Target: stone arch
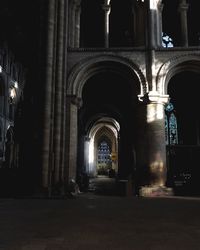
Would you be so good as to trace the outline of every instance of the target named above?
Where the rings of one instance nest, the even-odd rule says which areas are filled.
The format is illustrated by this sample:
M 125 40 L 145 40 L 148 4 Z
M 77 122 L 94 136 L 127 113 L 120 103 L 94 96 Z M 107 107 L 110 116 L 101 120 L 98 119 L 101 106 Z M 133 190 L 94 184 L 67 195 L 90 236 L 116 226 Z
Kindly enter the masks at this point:
M 88 129 L 89 147 L 89 149 L 90 147 L 88 161 L 89 159 L 88 166 L 88 172 L 93 175 L 96 175 L 97 167 L 97 153 L 98 143 L 103 137 L 110 147 L 112 154 L 114 151 L 117 155 L 118 153 L 118 135 L 120 128 L 120 126 L 116 120 L 110 117 L 104 117 L 98 118 L 93 117 L 91 121 L 90 119 L 91 125 Z M 118 162 L 116 161 L 117 162 L 112 162 L 112 167 L 116 172 L 118 168 Z
M 98 146 L 98 143 L 103 140 L 105 140 L 112 150 L 113 145 L 115 148 L 116 141 L 114 140 L 114 136 L 113 129 L 106 125 L 102 125 L 97 131 L 95 137 L 96 146 Z
M 86 127 L 87 136 L 90 137 L 94 134 L 92 133 L 96 133 L 96 130 L 93 128 L 95 128 L 100 124 L 106 123 L 110 128 L 110 130 L 112 126 L 114 129 L 113 133 L 117 136 L 117 132 L 119 132 L 120 128 L 119 122 L 114 119 L 114 118 L 106 116 L 101 114 L 100 116 L 99 114 L 94 116 L 88 121 L 88 123 Z
M 109 55 L 105 55 L 101 56 L 96 56 L 85 59 L 76 64 L 72 70 L 70 76 L 69 74 L 68 83 L 67 94 L 69 95 L 76 96 L 81 99 L 82 90 L 85 83 L 90 77 L 97 73 L 107 70 L 112 71 L 116 73 L 116 72 L 126 77 L 127 77 L 127 74 L 130 81 L 130 77 L 137 77 L 138 80 L 140 85 L 140 95 L 142 95 L 146 93 L 148 88 L 146 82 L 145 77 L 139 68 L 139 66 L 127 59 L 119 56 Z
M 200 69 L 200 59 L 199 55 L 193 54 L 184 54 L 186 55 L 178 56 L 174 57 L 170 59 L 161 66 L 158 73 L 156 83 L 157 81 L 157 89 L 159 94 L 163 95 L 167 95 L 167 92 L 168 84 L 171 78 L 176 74 L 181 72 L 185 70 L 189 70 L 190 71 L 199 73 Z

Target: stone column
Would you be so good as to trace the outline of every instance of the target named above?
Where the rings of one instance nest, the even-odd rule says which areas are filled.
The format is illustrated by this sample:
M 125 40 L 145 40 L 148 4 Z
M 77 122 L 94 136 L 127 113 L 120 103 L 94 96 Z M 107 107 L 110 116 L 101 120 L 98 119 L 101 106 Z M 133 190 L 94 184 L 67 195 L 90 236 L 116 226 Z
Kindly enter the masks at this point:
M 78 108 L 79 108 L 81 104 L 81 100 L 79 99 L 75 96 L 67 96 L 67 104 L 66 125 L 66 135 L 65 133 L 66 139 L 65 137 L 66 143 L 66 164 L 65 169 L 66 167 L 65 175 L 65 179 L 67 183 L 71 179 L 76 179 L 77 163 L 77 152 L 78 132 Z
M 134 21 L 134 46 L 144 46 L 145 44 L 145 35 L 146 11 L 145 5 L 144 1 L 140 1 L 142 0 L 138 1 L 133 1 L 132 8 L 133 15 Z
M 54 40 L 55 18 L 55 0 L 50 0 L 48 1 L 47 24 L 47 28 L 46 41 L 47 45 L 46 48 L 45 71 L 44 102 L 43 123 L 43 127 L 42 150 L 42 185 L 44 188 L 48 188 L 51 182 L 49 173 L 50 171 L 49 167 L 51 163 L 50 158 L 51 151 L 50 149 L 51 137 L 52 115 L 51 117 L 52 111 L 52 93 L 53 89 L 52 84 L 53 73 L 54 53 Z
M 54 104 L 55 102 L 54 111 L 55 115 L 54 116 L 54 126 L 53 135 L 54 157 L 54 170 L 55 168 L 54 181 L 56 183 L 58 183 L 60 179 L 60 160 L 61 152 L 60 154 L 61 147 L 60 149 L 61 139 L 61 125 L 62 119 L 61 115 L 62 105 L 62 96 L 63 74 L 63 65 L 64 47 L 64 43 L 63 45 L 64 40 L 63 36 L 64 32 L 64 12 L 65 14 L 64 5 L 64 0 L 57 0 L 58 5 L 57 18 L 57 39 L 56 53 L 55 55 L 56 59 L 56 63 L 55 68 L 56 66 L 55 77 L 55 95 Z
M 159 17 L 160 15 L 159 10 L 161 2 L 161 0 L 149 0 L 148 13 L 148 28 L 147 26 L 148 34 L 148 47 L 151 49 L 157 48 L 160 44 L 160 21 L 161 21 Z
M 79 39 L 79 34 L 76 33 L 79 32 L 80 32 L 80 0 L 75 0 L 70 4 L 69 21 L 69 46 L 72 48 L 77 47 L 77 39 Z M 79 45 L 79 40 L 78 43 Z
M 70 0 L 69 7 L 69 16 L 68 21 L 69 19 L 68 23 L 69 27 L 68 33 L 69 32 L 68 42 L 68 46 L 71 47 L 75 46 L 74 45 L 74 31 L 75 15 L 75 7 L 73 2 L 71 1 Z
M 68 26 L 71 24 L 68 24 L 68 14 L 67 16 L 68 10 L 68 1 L 66 0 L 64 2 L 64 10 L 65 8 L 64 17 L 63 37 L 63 81 L 61 93 L 62 93 L 61 112 L 61 121 L 62 119 L 61 126 L 61 130 L 60 153 L 61 157 L 60 162 L 60 178 L 61 182 L 65 183 L 65 170 L 66 162 L 65 164 L 66 156 L 66 141 L 65 137 L 66 129 L 66 115 L 67 111 L 66 102 L 66 92 L 67 86 L 66 82 L 67 76 L 67 60 L 68 36 Z M 64 192 L 64 185 L 62 191 Z
M 74 43 L 74 47 L 79 48 L 80 44 L 80 21 L 81 7 L 80 2 L 81 2 L 80 0 L 76 2 L 75 13 L 75 32 Z
M 157 43 L 159 47 L 162 47 L 162 15 L 163 7 L 164 5 L 160 2 L 158 5 L 158 14 L 157 16 L 158 30 Z
M 165 134 L 165 116 L 164 105 L 167 100 L 167 97 L 161 97 L 155 93 L 148 93 L 148 95 L 144 96 L 143 101 L 141 112 L 142 117 L 140 126 L 140 133 L 138 149 L 137 161 L 139 165 L 137 171 L 138 172 L 137 177 L 139 178 L 140 192 L 140 196 L 154 196 L 171 195 L 173 191 L 165 186 L 167 177 L 166 155 Z
M 179 6 L 180 19 L 181 27 L 181 46 L 188 47 L 188 30 L 187 19 L 188 3 L 187 5 L 186 0 L 181 0 Z
M 104 2 L 103 9 L 105 13 L 104 18 L 104 44 L 105 48 L 108 48 L 109 46 L 109 16 L 111 8 L 110 4 L 110 0 L 104 0 Z
M 89 148 L 90 138 L 86 136 L 85 135 L 84 148 L 84 162 L 85 170 L 88 174 L 89 172 Z

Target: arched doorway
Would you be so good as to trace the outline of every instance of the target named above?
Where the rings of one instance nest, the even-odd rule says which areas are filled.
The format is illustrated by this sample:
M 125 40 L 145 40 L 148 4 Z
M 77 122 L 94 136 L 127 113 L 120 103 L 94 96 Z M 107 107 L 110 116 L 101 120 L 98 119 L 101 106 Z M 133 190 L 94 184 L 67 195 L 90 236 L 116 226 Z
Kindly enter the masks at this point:
M 135 159 L 136 136 L 137 130 L 137 121 L 136 117 L 138 101 L 138 95 L 140 94 L 139 83 L 133 71 L 132 75 L 117 71 L 110 65 L 108 69 L 105 62 L 105 68 L 103 67 L 101 71 L 97 71 L 94 75 L 87 79 L 82 89 L 82 106 L 78 112 L 78 165 L 77 169 L 78 173 L 82 171 L 87 171 L 90 175 L 95 176 L 103 172 L 104 174 L 109 173 L 109 170 L 114 170 L 115 176 L 120 179 L 127 179 L 134 174 L 136 166 Z M 101 150 L 105 150 L 104 154 Z
M 167 143 L 168 161 L 170 176 L 173 180 L 174 189 L 177 194 L 190 195 L 196 195 L 200 193 L 199 176 L 200 172 L 198 166 L 200 163 L 200 121 L 199 100 L 199 93 L 198 93 L 200 78 L 200 74 L 194 69 L 197 67 L 188 67 L 188 70 L 181 70 L 174 75 L 170 80 L 168 86 L 168 93 L 170 97 L 170 101 L 173 105 L 173 111 L 176 118 L 177 124 L 177 131 L 176 140 L 172 143 Z
M 120 127 L 117 121 L 111 118 L 106 117 L 102 117 L 96 121 L 88 131 L 88 149 L 85 160 L 86 164 L 86 168 L 89 175 L 93 176 L 100 175 L 109 175 L 110 170 L 116 174 L 118 173 L 118 140 Z

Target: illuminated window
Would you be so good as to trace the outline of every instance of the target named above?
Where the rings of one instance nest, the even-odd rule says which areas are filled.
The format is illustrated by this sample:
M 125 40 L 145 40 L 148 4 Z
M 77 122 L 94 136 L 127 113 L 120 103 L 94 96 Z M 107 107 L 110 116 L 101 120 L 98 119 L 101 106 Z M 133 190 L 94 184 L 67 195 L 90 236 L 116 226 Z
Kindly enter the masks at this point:
M 168 103 L 165 108 L 165 113 L 166 111 L 165 118 L 165 140 L 167 145 L 173 145 L 178 144 L 178 136 L 177 123 L 177 119 L 176 119 L 174 107 L 172 103 Z
M 111 153 L 110 148 L 106 141 L 103 141 L 99 144 L 98 149 L 98 163 L 108 164 L 110 161 L 110 155 Z
M 168 34 L 163 33 L 162 36 L 162 46 L 166 48 L 174 47 L 172 38 L 167 35 Z
M 16 91 L 15 87 L 10 87 L 9 90 L 9 98 L 10 104 L 13 104 L 16 97 Z

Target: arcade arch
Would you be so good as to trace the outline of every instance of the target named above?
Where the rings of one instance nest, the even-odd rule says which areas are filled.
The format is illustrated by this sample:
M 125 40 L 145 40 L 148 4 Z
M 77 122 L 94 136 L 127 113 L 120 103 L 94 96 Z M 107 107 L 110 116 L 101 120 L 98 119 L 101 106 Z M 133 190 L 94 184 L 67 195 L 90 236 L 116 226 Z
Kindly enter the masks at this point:
M 200 190 L 200 187 L 196 178 L 200 174 L 198 166 L 200 164 L 198 156 L 200 153 L 200 121 L 199 102 L 200 60 L 194 60 L 193 56 L 186 61 L 182 58 L 173 63 L 173 67 L 171 66 L 167 72 L 166 77 L 165 88 L 169 97 L 170 103 L 172 103 L 174 107 L 174 112 L 177 122 L 177 135 L 178 139 L 175 144 L 167 144 L 167 159 L 169 172 L 168 179 L 171 178 L 172 184 L 174 186 L 175 192 L 186 192 L 191 195 Z
M 134 151 L 136 140 L 137 120 L 136 118 L 137 114 L 138 96 L 146 89 L 138 76 L 139 70 L 135 71 L 131 68 L 124 63 L 113 61 L 108 55 L 109 61 L 97 59 L 97 57 L 92 64 L 92 59 L 90 64 L 86 63 L 78 71 L 76 66 L 74 71 L 71 75 L 68 88 L 68 97 L 75 96 L 81 101 L 81 105 L 77 111 L 77 120 L 78 124 L 76 141 L 77 149 L 77 172 L 86 171 L 96 175 L 96 167 L 92 166 L 97 159 L 97 152 L 98 144 L 106 138 L 107 141 L 111 148 L 111 156 L 119 158 L 116 162 L 112 161 L 112 166 L 121 177 L 126 176 L 134 171 L 135 166 L 134 157 L 135 153 Z M 96 151 L 89 155 L 90 154 L 92 146 Z M 91 155 L 94 158 L 91 165 Z M 140 77 L 142 78 L 142 74 L 140 73 Z M 72 138 L 72 134 L 68 136 Z M 113 124 L 118 124 L 117 127 Z

